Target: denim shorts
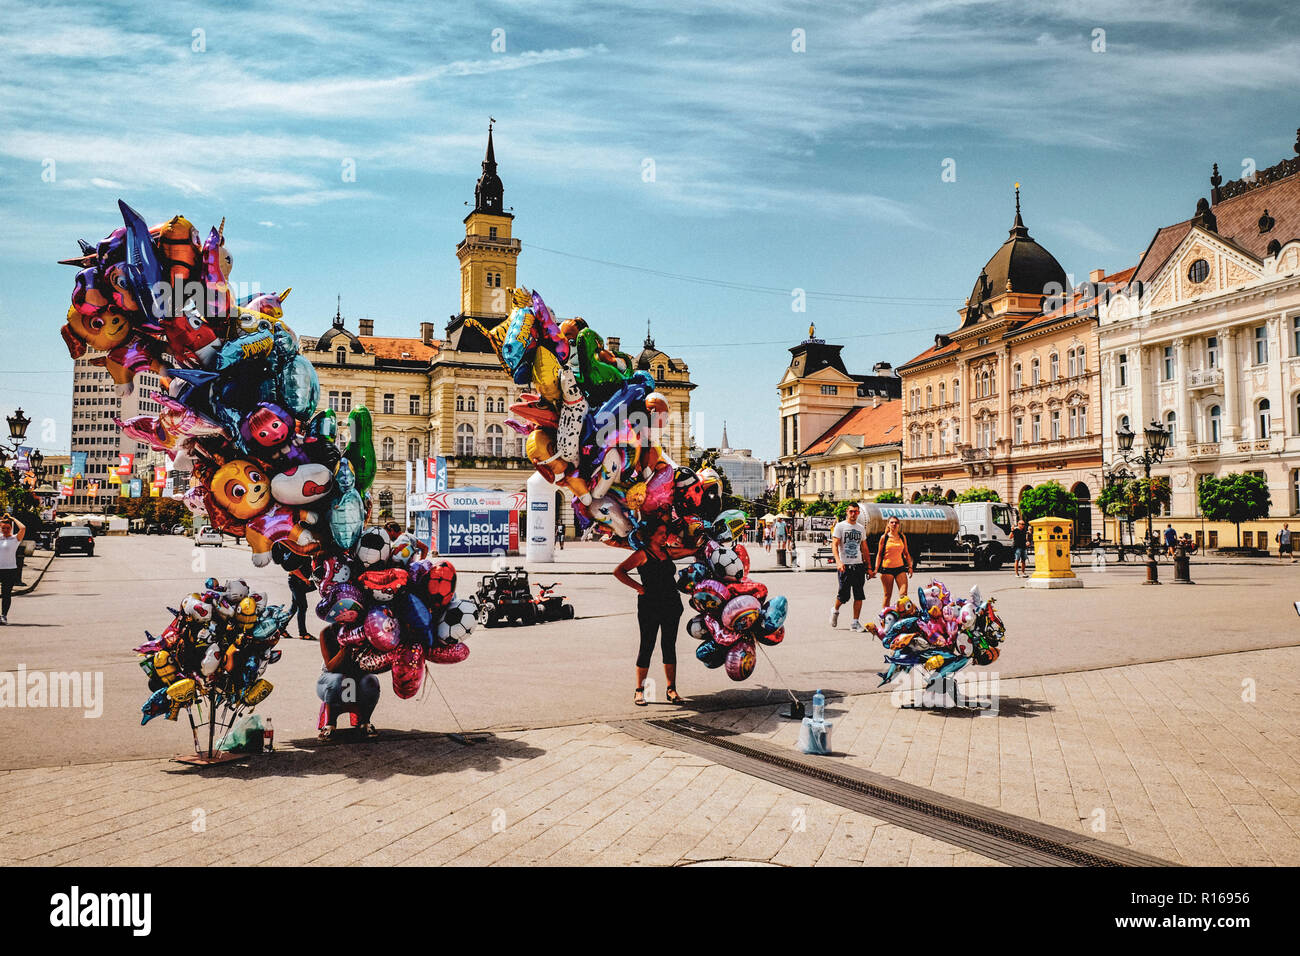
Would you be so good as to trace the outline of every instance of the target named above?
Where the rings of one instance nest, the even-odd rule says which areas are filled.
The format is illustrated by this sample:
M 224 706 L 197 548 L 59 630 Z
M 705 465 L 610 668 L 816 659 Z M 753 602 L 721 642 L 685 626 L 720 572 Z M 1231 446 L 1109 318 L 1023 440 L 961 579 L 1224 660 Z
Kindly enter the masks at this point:
M 1014 548 L 1013 557 L 1013 562 L 1020 562 L 1022 563 L 1027 561 L 1027 548 L 1024 547 Z

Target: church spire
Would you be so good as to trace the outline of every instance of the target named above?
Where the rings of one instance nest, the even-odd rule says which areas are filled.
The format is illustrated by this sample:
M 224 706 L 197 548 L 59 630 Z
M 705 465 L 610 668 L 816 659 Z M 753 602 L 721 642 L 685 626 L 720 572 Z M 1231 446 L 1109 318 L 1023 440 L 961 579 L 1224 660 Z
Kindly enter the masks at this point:
M 730 450 L 730 446 L 727 431 L 726 419 L 723 421 L 722 440 L 722 445 L 720 451 L 725 451 Z
M 475 212 L 499 215 L 503 214 L 503 185 L 497 173 L 497 165 L 494 152 L 493 135 L 494 119 L 490 118 L 488 141 L 484 160 L 482 164 L 482 173 L 476 184 L 475 195 Z
M 1010 238 L 1029 238 L 1029 233 L 1021 217 L 1020 200 L 1020 182 L 1015 182 L 1015 217 L 1012 228 L 1009 232 Z

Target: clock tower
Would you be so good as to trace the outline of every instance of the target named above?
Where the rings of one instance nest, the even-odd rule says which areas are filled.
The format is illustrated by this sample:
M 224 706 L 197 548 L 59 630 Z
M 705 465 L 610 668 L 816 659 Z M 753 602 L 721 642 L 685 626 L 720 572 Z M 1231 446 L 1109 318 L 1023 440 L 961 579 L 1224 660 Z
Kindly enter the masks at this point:
M 447 339 L 456 351 L 492 351 L 488 342 L 475 330 L 463 327 L 465 318 L 475 318 L 488 327 L 495 325 L 510 311 L 508 290 L 516 285 L 516 264 L 521 248 L 520 241 L 511 237 L 513 215 L 504 207 L 502 182 L 497 172 L 491 123 L 481 175 L 476 183 L 474 208 L 464 219 L 466 234 L 457 247 L 461 288 L 460 313 L 452 318 L 447 327 Z

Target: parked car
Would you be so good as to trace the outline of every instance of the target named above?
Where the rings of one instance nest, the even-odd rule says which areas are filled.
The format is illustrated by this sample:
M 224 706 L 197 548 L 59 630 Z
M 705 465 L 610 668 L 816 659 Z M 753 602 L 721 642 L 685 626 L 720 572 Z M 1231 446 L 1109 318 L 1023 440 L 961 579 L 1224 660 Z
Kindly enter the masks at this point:
M 166 531 L 160 523 L 154 522 L 150 522 L 145 525 L 144 533 L 147 535 L 154 535 L 152 534 L 162 535 L 166 533 Z
M 93 557 L 95 548 L 94 538 L 89 529 L 85 527 L 66 527 L 59 529 L 55 541 L 55 554 L 60 555 L 72 552 L 79 552 Z
M 182 535 L 186 533 L 186 527 L 182 524 L 179 523 L 172 526 L 170 533 L 173 535 Z
M 223 547 L 223 536 L 209 524 L 198 529 L 194 538 L 196 546 L 211 545 L 219 547 Z

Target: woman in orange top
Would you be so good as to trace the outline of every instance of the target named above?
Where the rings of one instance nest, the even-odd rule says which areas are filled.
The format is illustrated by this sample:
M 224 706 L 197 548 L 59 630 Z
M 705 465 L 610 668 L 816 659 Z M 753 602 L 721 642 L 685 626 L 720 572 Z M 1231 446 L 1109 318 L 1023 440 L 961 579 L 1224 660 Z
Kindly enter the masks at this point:
M 895 582 L 897 582 L 900 598 L 908 594 L 908 576 L 913 573 L 913 561 L 908 548 L 905 536 L 901 531 L 899 517 L 890 517 L 887 522 L 886 532 L 880 538 L 876 552 L 876 572 L 881 578 L 884 594 L 883 607 L 891 607 Z

